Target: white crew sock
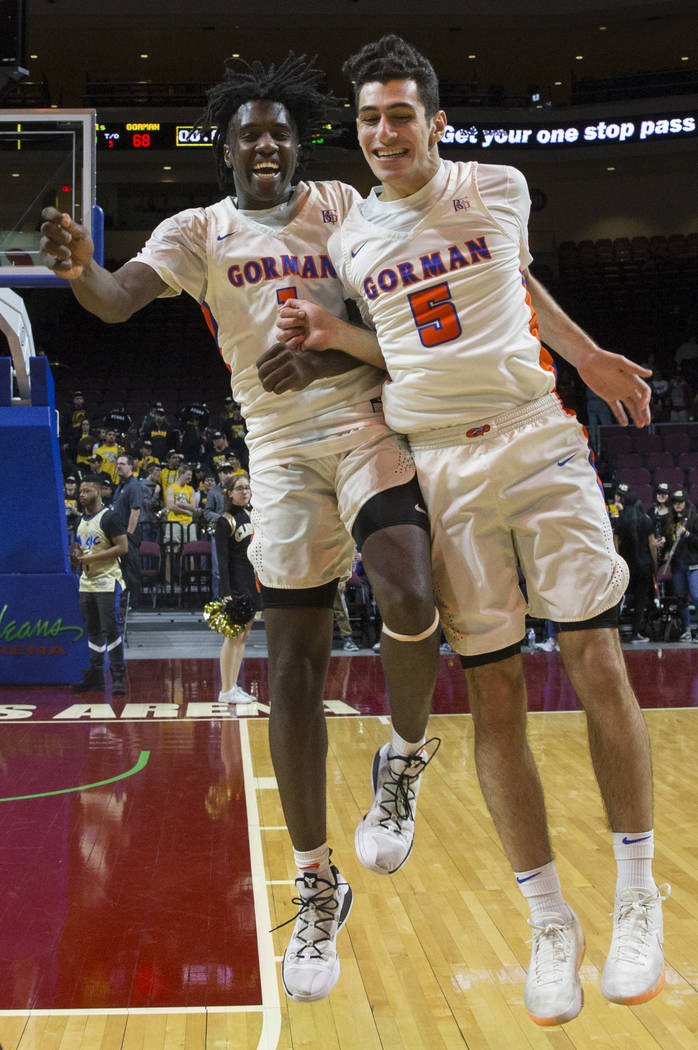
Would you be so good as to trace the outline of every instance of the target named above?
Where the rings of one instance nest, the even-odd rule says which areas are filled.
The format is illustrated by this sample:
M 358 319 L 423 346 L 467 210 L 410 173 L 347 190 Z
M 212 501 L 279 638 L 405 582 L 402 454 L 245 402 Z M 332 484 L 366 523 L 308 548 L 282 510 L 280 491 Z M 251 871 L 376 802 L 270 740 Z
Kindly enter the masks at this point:
M 298 869 L 301 874 L 308 870 L 315 872 L 318 876 L 332 883 L 333 877 L 330 868 L 330 849 L 326 841 L 313 850 L 307 851 L 301 851 L 293 850 L 294 860 Z
M 400 736 L 393 727 L 391 734 L 390 746 L 392 754 L 402 757 L 404 756 L 405 760 L 410 756 L 418 752 L 427 739 L 424 734 L 418 742 L 409 742 Z M 402 772 L 408 764 L 406 760 L 401 768 L 399 761 L 393 761 L 391 764 L 393 771 L 398 774 Z
M 527 871 L 514 873 L 521 892 L 528 902 L 532 921 L 539 926 L 550 922 L 569 923 L 573 917 L 571 910 L 566 903 L 562 895 L 559 879 L 553 861 Z
M 629 888 L 647 890 L 651 892 L 657 890 L 652 871 L 652 862 L 654 854 L 654 832 L 651 830 L 643 832 L 616 832 L 612 833 L 614 854 L 617 864 L 616 895 Z

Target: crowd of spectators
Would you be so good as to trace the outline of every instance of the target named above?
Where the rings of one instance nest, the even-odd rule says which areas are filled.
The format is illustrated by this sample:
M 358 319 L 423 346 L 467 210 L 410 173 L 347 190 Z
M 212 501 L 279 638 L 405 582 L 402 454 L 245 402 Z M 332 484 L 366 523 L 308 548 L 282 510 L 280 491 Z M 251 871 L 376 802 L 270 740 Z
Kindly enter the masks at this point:
M 82 477 L 96 474 L 102 481 L 102 502 L 116 512 L 129 536 L 129 552 L 124 567 L 132 607 L 139 601 L 142 565 L 141 544 L 156 544 L 162 556 L 162 588 L 174 595 L 178 587 L 179 560 L 185 543 L 201 541 L 210 543 L 218 519 L 223 512 L 222 486 L 234 475 L 247 472 L 246 428 L 238 405 L 228 396 L 221 411 L 214 418 L 204 402 L 191 402 L 170 419 L 164 405 L 156 400 L 140 421 L 134 421 L 123 404 L 118 404 L 101 418 L 96 415 L 83 391 L 77 389 L 61 418 L 60 434 L 65 495 L 65 509 L 69 543 L 73 543 L 80 515 L 79 488 Z M 214 544 L 210 544 L 212 596 L 218 596 L 218 569 Z
M 186 542 L 209 542 L 210 590 L 212 597 L 219 597 L 219 573 L 213 536 L 216 522 L 224 511 L 224 488 L 233 475 L 247 473 L 246 427 L 238 406 L 230 396 L 214 416 L 204 402 L 192 402 L 170 416 L 161 402 L 156 400 L 141 419 L 135 422 L 122 402 L 98 419 L 82 391 L 76 390 L 60 420 L 68 536 L 72 543 L 80 514 L 79 486 L 82 476 L 97 474 L 102 480 L 102 500 L 119 514 L 129 537 L 129 553 L 124 566 L 132 606 L 138 603 L 141 571 L 151 555 L 143 557 L 141 543 L 158 545 L 158 567 L 163 596 L 178 600 L 180 556 Z M 589 391 L 579 414 L 589 428 L 607 498 L 608 509 L 616 541 L 630 567 L 631 579 L 624 606 L 631 641 L 664 640 L 694 641 L 690 610 L 698 608 L 698 514 L 688 494 L 689 470 L 683 483 L 668 483 L 655 473 L 653 490 L 624 481 L 624 457 L 614 454 L 611 437 L 624 433 L 613 424 L 609 408 Z M 650 381 L 653 387 L 652 414 L 659 435 L 662 423 L 687 423 L 698 458 L 698 425 L 690 425 L 698 416 L 698 342 L 693 335 L 676 351 L 676 372 L 668 382 L 656 368 Z M 339 615 L 338 621 L 345 648 L 354 648 L 348 617 Z M 564 375 L 558 385 L 565 400 Z M 546 639 L 544 646 L 554 646 L 554 639 Z

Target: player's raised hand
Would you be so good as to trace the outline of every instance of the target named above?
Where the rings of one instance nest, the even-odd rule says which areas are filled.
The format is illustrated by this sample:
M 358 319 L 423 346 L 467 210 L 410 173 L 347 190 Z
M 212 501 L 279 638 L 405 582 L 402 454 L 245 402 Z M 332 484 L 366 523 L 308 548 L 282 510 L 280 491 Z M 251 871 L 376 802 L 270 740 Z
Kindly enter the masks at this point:
M 336 328 L 337 319 L 327 310 L 315 303 L 307 300 L 288 299 L 281 306 L 277 320 L 276 336 L 278 340 L 284 343 L 292 350 L 304 349 L 321 351 L 329 349 L 337 345 Z
M 87 228 L 74 222 L 70 215 L 63 213 L 52 207 L 48 207 L 42 210 L 43 222 L 41 226 L 40 255 L 41 264 L 53 270 L 57 275 L 69 280 L 74 280 L 80 276 L 93 257 L 94 245 L 90 234 Z
M 650 401 L 652 393 L 651 387 L 644 380 L 652 375 L 652 371 L 619 354 L 597 349 L 583 364 L 578 364 L 578 371 L 583 381 L 599 396 L 608 403 L 618 423 L 628 425 L 628 414 L 636 426 L 641 427 L 648 425 L 651 421 Z

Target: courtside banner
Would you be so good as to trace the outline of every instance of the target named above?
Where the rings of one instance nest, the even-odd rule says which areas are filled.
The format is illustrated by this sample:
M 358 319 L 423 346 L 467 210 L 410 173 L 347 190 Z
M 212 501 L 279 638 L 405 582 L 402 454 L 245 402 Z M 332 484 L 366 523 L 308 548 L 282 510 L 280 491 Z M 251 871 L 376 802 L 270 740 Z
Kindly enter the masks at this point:
M 607 119 L 533 123 L 497 123 L 493 121 L 479 121 L 448 124 L 441 139 L 441 146 L 489 149 L 553 149 L 615 144 L 642 143 L 661 144 L 696 138 L 698 125 L 698 109 L 690 112 L 645 116 L 635 114 L 631 117 L 615 117 Z

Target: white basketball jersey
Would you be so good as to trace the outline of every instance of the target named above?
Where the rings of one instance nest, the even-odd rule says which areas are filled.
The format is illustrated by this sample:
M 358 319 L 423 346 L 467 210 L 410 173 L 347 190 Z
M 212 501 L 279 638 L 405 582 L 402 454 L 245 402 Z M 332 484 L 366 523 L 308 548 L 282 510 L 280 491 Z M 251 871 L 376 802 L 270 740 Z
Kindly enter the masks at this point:
M 529 262 L 526 231 L 529 201 L 523 176 L 513 168 L 444 161 L 431 182 L 409 198 L 383 203 L 375 195 L 355 204 L 330 244 L 332 256 L 348 291 L 374 323 L 391 379 L 383 388 L 385 417 L 392 429 L 408 434 L 483 420 L 540 397 L 554 389 L 555 379 L 551 358 L 538 341 L 537 324 L 522 272 Z
M 232 395 L 240 405 L 248 427 L 246 442 L 255 465 L 293 447 L 294 454 L 308 458 L 324 454 L 331 438 L 331 451 L 340 451 L 367 422 L 376 423 L 376 406 L 370 402 L 381 394 L 376 371 L 366 365 L 339 376 L 314 381 L 305 390 L 278 395 L 265 392 L 257 376 L 256 359 L 275 343 L 274 329 L 280 302 L 289 297 L 309 298 L 346 320 L 345 293 L 328 254 L 326 241 L 359 196 L 355 189 L 338 182 L 298 184 L 292 216 L 283 228 L 267 225 L 239 212 L 230 197 L 211 206 L 183 211 L 159 224 L 135 260 L 151 266 L 176 295 L 185 290 L 200 303 L 231 374 Z

